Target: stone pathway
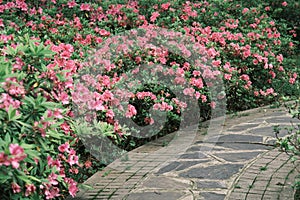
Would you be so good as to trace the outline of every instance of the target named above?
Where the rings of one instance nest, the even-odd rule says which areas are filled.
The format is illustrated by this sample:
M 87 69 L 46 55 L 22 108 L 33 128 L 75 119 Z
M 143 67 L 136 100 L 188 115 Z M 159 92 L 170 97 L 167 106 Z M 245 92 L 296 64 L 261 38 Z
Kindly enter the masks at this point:
M 145 145 L 130 152 L 90 178 L 86 183 L 93 186 L 93 190 L 81 191 L 75 199 L 115 199 L 138 200 L 199 200 L 203 200 L 270 199 L 293 199 L 293 193 L 292 184 L 298 172 L 298 165 L 293 164 L 288 156 L 274 148 L 276 141 L 273 128 L 276 124 L 285 127 L 290 126 L 290 122 L 299 123 L 298 119 L 294 119 L 282 108 L 273 109 L 266 107 L 239 113 L 235 116 L 228 116 L 221 129 L 217 127 L 215 130 L 208 130 L 209 123 L 204 124 L 196 134 L 192 131 L 177 132 Z M 288 131 L 282 130 L 280 136 L 286 135 Z

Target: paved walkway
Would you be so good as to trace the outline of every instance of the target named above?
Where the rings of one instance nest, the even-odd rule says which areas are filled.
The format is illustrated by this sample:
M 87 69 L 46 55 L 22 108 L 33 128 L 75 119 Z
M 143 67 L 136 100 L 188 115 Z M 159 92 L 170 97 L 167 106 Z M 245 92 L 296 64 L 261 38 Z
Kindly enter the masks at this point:
M 299 121 L 291 118 L 284 108 L 271 109 L 266 107 L 239 113 L 234 116 L 228 114 L 226 121 L 222 125 L 222 129 L 208 130 L 209 123 L 204 124 L 196 134 L 192 131 L 179 132 L 165 137 L 145 145 L 130 152 L 90 178 L 86 183 L 92 185 L 94 189 L 86 191 L 81 191 L 75 199 L 116 199 L 139 200 L 214 200 L 227 200 L 246 199 L 250 200 L 265 199 L 293 199 L 293 193 L 292 184 L 297 173 L 298 166 L 292 163 L 287 155 L 274 148 L 276 141 L 273 130 L 274 125 L 289 126 L 290 122 L 299 123 Z M 288 131 L 282 130 L 280 136 L 286 135 Z

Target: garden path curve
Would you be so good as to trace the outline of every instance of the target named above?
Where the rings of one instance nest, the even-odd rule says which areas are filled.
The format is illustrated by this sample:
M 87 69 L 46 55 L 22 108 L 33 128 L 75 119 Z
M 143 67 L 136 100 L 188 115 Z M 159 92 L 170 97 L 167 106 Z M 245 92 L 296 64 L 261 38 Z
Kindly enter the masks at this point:
M 86 183 L 93 186 L 92 190 L 80 191 L 75 199 L 115 199 L 138 200 L 199 200 L 203 200 L 270 199 L 293 199 L 293 193 L 292 184 L 297 173 L 298 165 L 291 162 L 289 156 L 275 148 L 276 141 L 273 128 L 276 124 L 282 127 L 289 127 L 292 123 L 299 123 L 298 119 L 293 119 L 284 108 L 277 108 L 263 107 L 227 116 L 222 130 L 211 136 L 206 134 L 208 123 L 204 124 L 196 134 L 192 131 L 180 132 L 166 136 L 158 140 L 147 144 L 128 153 L 123 157 L 113 162 L 103 170 L 93 175 Z M 282 129 L 280 136 L 286 135 L 287 131 Z

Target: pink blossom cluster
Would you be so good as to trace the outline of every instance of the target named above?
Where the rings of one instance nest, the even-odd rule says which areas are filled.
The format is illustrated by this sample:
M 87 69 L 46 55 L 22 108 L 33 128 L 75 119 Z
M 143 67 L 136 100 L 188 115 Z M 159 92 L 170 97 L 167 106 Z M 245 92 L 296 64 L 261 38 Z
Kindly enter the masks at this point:
M 7 166 L 11 166 L 16 169 L 19 168 L 20 164 L 20 162 L 24 160 L 27 156 L 27 154 L 25 153 L 23 148 L 17 144 L 10 144 L 9 146 L 9 150 L 10 154 L 8 155 L 7 156 L 4 152 L 0 152 L 0 166 L 4 165 Z

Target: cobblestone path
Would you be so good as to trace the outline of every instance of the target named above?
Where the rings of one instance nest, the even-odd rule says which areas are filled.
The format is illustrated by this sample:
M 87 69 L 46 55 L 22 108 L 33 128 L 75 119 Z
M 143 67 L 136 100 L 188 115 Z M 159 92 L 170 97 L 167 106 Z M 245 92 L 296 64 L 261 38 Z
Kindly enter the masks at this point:
M 266 107 L 239 113 L 234 116 L 229 114 L 219 130 L 218 127 L 214 134 L 207 134 L 208 123 L 203 125 L 196 134 L 192 130 L 169 135 L 158 140 L 147 144 L 128 153 L 108 166 L 102 171 L 97 173 L 86 182 L 93 186 L 93 190 L 81 191 L 75 199 L 116 199 L 139 200 L 201 200 L 246 199 L 250 200 L 265 199 L 293 199 L 293 193 L 292 184 L 297 173 L 298 165 L 291 162 L 289 156 L 275 148 L 276 141 L 273 129 L 274 126 L 289 127 L 292 123 L 300 123 L 291 117 L 284 108 L 273 109 Z M 280 136 L 285 136 L 288 132 L 284 129 L 280 132 Z

